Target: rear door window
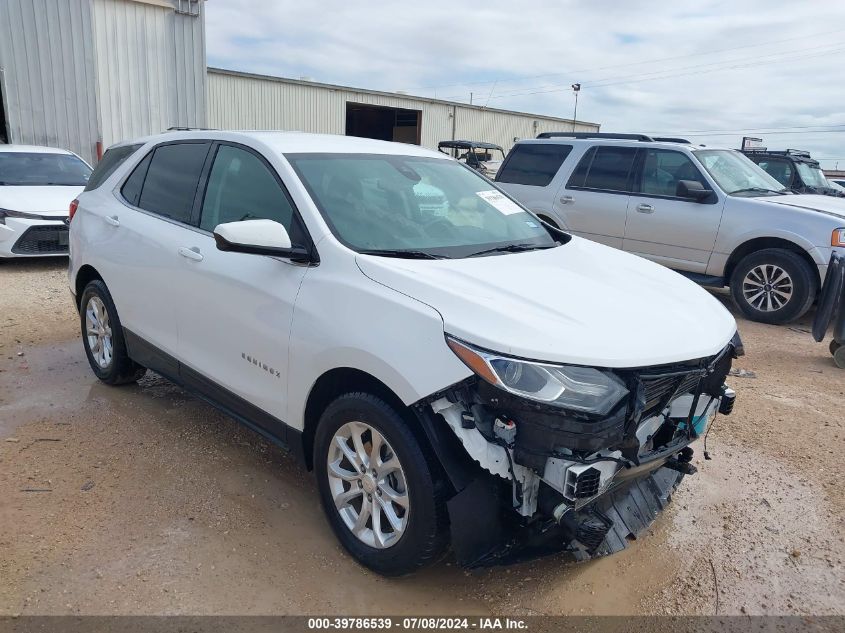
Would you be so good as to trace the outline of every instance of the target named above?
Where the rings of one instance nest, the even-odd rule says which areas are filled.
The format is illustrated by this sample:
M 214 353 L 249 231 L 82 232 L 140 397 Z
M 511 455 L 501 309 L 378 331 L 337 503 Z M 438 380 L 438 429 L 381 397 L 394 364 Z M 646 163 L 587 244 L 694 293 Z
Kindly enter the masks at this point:
M 142 146 L 142 144 L 134 144 L 110 148 L 105 153 L 94 169 L 86 184 L 85 191 L 89 191 L 98 187 L 130 156 Z
M 609 146 L 598 146 L 593 153 L 587 152 L 573 175 L 569 186 L 581 186 L 585 188 L 610 191 L 629 192 L 631 176 L 636 156 L 637 149 L 633 148 Z M 587 171 L 582 185 L 576 183 L 576 176 Z
M 194 201 L 202 169 L 210 146 L 209 142 L 189 142 L 161 145 L 155 149 L 150 160 L 136 207 L 185 223 L 190 223 Z
M 553 179 L 564 161 L 573 149 L 571 145 L 527 143 L 514 146 L 496 177 L 497 182 L 537 186 L 547 186 Z

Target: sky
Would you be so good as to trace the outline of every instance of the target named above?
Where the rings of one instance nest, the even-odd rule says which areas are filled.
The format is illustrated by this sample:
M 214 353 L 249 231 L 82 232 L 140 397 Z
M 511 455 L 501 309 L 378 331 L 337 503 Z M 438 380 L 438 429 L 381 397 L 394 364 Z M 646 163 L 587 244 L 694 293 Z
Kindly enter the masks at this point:
M 577 119 L 601 124 L 601 131 L 685 136 L 694 142 L 738 148 L 743 135 L 760 137 L 769 149 L 807 149 L 827 168 L 845 169 L 845 2 L 817 0 L 666 1 L 640 0 L 614 1 L 534 0 L 469 2 L 430 0 L 423 2 L 338 2 L 334 0 L 307 3 L 284 0 L 213 0 L 206 3 L 207 54 L 209 66 L 358 87 L 413 94 L 546 115 L 572 118 L 574 105 L 573 83 L 581 83 Z

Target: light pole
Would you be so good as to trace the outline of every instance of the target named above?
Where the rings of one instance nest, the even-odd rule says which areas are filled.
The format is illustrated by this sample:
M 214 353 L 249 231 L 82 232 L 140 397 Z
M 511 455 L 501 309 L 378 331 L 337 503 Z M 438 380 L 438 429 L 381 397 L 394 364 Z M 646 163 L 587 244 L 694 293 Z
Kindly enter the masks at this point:
M 578 99 L 578 95 L 580 91 L 581 85 L 580 83 L 575 83 L 571 85 L 574 94 L 575 100 L 573 117 L 573 121 L 572 125 L 573 129 L 572 131 L 575 132 L 576 128 L 577 112 Z

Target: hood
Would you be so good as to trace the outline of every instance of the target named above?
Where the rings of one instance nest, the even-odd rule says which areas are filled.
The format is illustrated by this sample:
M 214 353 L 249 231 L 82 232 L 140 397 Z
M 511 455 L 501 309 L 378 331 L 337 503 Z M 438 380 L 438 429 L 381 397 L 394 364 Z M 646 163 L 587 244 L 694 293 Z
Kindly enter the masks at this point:
M 716 354 L 728 344 L 737 329 L 732 315 L 710 293 L 673 271 L 633 255 L 576 237 L 567 244 L 551 249 L 457 260 L 410 260 L 357 255 L 359 269 L 371 279 L 433 307 L 441 314 L 446 332 L 482 348 L 527 359 L 615 368 L 639 367 L 690 360 Z
M 80 186 L 0 186 L 0 208 L 10 210 L 43 215 L 67 216 L 71 201 L 83 191 L 84 187 Z
M 758 200 L 764 200 L 770 203 L 795 207 L 838 217 L 845 218 L 845 198 L 822 195 L 810 194 L 795 194 L 797 195 L 780 196 L 773 198 L 768 197 L 764 199 L 758 197 Z

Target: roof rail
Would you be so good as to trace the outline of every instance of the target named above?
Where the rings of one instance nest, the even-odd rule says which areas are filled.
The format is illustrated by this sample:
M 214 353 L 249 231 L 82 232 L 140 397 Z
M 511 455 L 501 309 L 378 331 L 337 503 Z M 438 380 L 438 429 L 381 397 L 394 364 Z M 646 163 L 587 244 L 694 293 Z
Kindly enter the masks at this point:
M 173 126 L 166 129 L 165 132 L 176 131 L 212 131 L 216 128 L 195 127 Z
M 691 142 L 687 139 L 676 137 L 653 137 L 653 140 L 659 142 L 668 142 L 686 144 L 691 144 Z
M 536 138 L 540 139 L 557 138 L 592 139 L 606 139 L 629 140 L 634 140 L 648 142 L 654 141 L 651 137 L 643 134 L 609 133 L 591 132 L 546 132 L 538 134 Z

